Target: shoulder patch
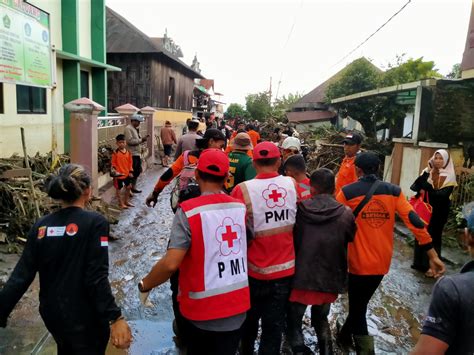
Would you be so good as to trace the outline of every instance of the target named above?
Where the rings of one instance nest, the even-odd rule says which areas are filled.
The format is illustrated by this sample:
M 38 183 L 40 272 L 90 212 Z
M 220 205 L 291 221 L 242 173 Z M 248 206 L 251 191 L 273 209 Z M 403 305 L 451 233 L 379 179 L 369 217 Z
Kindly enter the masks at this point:
M 77 224 L 73 223 L 71 223 L 66 226 L 66 234 L 69 236 L 73 236 L 77 234 L 79 228 L 78 228 Z
M 66 226 L 49 226 L 51 227 L 47 227 L 46 237 L 59 237 L 64 236 L 65 230 L 66 230 Z
M 45 237 L 46 233 L 46 228 L 48 227 L 44 226 L 42 226 L 38 228 L 37 239 L 41 239 Z
M 101 247 L 108 247 L 108 236 L 102 236 L 101 235 L 100 240 Z

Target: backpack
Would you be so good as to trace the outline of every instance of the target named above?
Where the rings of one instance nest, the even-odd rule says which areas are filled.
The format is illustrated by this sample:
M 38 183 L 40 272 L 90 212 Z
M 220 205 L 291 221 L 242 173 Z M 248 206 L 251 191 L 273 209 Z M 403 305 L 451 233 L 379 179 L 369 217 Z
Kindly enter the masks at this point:
M 170 201 L 171 207 L 174 212 L 177 210 L 179 203 L 183 201 L 184 196 L 189 195 L 188 190 L 195 191 L 198 185 L 195 179 L 195 170 L 198 164 L 191 164 L 189 161 L 189 153 L 192 152 L 188 150 L 183 153 L 184 166 L 180 174 L 176 177 L 172 183 L 173 188 L 171 192 Z M 185 198 L 189 200 L 189 197 Z

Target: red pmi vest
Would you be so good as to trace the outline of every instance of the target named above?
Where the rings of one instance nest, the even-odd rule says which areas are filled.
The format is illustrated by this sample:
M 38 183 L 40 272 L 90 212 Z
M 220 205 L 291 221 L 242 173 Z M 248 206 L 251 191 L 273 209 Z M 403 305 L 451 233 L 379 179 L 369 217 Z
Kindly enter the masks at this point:
M 197 321 L 220 319 L 236 315 L 247 311 L 250 307 L 250 301 L 247 270 L 247 248 L 245 222 L 245 205 L 239 201 L 223 193 L 201 196 L 184 202 L 180 205 L 189 222 L 191 233 L 191 245 L 180 267 L 179 287 L 180 291 L 178 297 L 181 312 L 185 318 Z
M 268 280 L 290 276 L 294 274 L 295 258 L 293 235 L 293 230 L 297 208 L 297 193 L 294 180 L 289 177 L 277 176 L 272 178 L 250 180 L 239 185 L 242 191 L 247 208 L 248 215 L 247 220 L 253 221 L 254 238 L 249 244 L 248 257 L 249 276 L 257 279 Z

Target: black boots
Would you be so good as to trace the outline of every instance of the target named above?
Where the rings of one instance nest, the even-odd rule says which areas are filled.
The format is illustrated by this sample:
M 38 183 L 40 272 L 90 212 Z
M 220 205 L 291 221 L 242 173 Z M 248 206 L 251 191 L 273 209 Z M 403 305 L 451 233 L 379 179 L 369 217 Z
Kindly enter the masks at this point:
M 348 353 L 353 349 L 354 345 L 353 343 L 352 334 L 348 331 L 348 327 L 343 325 L 345 324 L 340 320 L 337 320 L 336 325 L 337 331 L 336 342 L 338 346 L 344 353 Z
M 332 355 L 333 353 L 332 340 L 330 327 L 327 319 L 319 321 L 317 325 L 313 325 L 315 329 L 318 341 L 319 354 L 324 355 Z

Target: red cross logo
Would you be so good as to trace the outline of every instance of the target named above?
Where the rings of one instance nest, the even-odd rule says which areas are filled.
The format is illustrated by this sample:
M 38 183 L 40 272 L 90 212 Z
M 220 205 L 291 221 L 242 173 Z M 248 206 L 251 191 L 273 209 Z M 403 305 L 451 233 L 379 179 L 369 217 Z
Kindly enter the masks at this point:
M 221 224 L 217 227 L 215 236 L 219 245 L 221 255 L 226 256 L 233 254 L 239 254 L 241 251 L 241 239 L 245 232 L 241 225 L 234 222 L 232 218 L 228 217 L 225 217 Z
M 270 192 L 272 193 L 267 196 L 272 199 L 275 203 L 276 202 L 280 199 L 281 196 L 282 198 L 282 194 L 280 193 L 275 189 Z
M 232 227 L 230 225 L 226 225 L 225 228 L 226 228 L 226 232 L 223 234 L 222 235 L 222 240 L 227 242 L 229 248 L 233 248 L 234 244 L 234 240 L 238 238 L 238 237 L 237 233 L 232 231 Z
M 287 191 L 286 189 L 279 186 L 274 183 L 272 183 L 268 185 L 267 189 L 263 190 L 262 195 L 266 202 L 267 207 L 269 208 L 282 207 L 284 206 L 286 202 L 285 200 L 287 195 Z

